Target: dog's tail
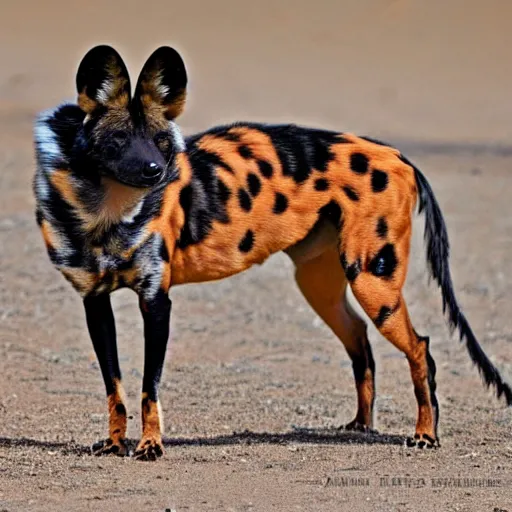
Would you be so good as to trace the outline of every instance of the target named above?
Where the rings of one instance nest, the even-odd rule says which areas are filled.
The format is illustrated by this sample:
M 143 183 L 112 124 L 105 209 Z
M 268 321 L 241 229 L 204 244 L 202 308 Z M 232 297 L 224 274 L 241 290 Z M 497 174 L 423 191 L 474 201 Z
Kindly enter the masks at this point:
M 443 304 L 443 313 L 447 312 L 449 325 L 452 333 L 457 328 L 459 332 L 461 341 L 465 341 L 466 347 L 473 362 L 478 368 L 487 386 L 494 385 L 498 397 L 504 395 L 508 406 L 512 404 L 512 389 L 503 379 L 499 372 L 486 355 L 475 336 L 466 318 L 460 309 L 455 296 L 449 266 L 449 244 L 447 230 L 440 207 L 426 178 L 417 168 L 402 156 L 403 161 L 414 169 L 415 177 L 419 195 L 419 212 L 425 211 L 425 225 L 424 238 L 426 243 L 427 257 L 430 273 L 441 289 Z

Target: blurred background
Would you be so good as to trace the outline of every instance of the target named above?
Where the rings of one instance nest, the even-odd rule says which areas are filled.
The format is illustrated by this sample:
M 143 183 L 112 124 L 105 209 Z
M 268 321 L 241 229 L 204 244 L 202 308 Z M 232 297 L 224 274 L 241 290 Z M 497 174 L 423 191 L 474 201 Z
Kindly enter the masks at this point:
M 98 0 L 77 3 L 63 0 L 29 1 L 3 1 L 0 10 L 0 88 L 1 108 L 45 108 L 74 95 L 74 78 L 78 62 L 89 48 L 102 42 L 118 48 L 131 70 L 133 86 L 144 60 L 158 45 L 172 45 L 183 54 L 190 76 L 189 104 L 181 123 L 186 131 L 197 130 L 215 123 L 239 119 L 293 121 L 373 134 L 379 137 L 424 139 L 433 142 L 510 142 L 512 135 L 512 59 L 509 52 L 512 45 L 512 2 L 505 0 L 364 0 L 354 1 L 260 0 L 250 3 L 238 0 L 189 1 L 161 0 L 110 2 Z

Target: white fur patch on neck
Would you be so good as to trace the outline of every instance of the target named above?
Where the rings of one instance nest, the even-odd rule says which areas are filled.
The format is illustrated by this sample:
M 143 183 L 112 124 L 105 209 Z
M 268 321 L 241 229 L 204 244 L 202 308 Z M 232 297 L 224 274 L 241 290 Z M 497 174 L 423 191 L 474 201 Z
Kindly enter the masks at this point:
M 34 139 L 38 161 L 45 173 L 51 173 L 54 169 L 54 165 L 57 160 L 65 160 L 64 155 L 59 145 L 57 134 L 53 131 L 48 123 L 55 113 L 61 106 L 44 111 L 37 116 L 34 127 Z
M 135 218 L 141 211 L 144 203 L 144 199 L 141 199 L 135 206 L 132 210 L 125 214 L 122 218 L 122 222 L 128 224 L 133 223 Z
M 175 146 L 178 152 L 184 152 L 186 148 L 185 141 L 180 129 L 176 123 L 170 120 L 169 125 L 169 130 L 172 134 L 174 146 Z

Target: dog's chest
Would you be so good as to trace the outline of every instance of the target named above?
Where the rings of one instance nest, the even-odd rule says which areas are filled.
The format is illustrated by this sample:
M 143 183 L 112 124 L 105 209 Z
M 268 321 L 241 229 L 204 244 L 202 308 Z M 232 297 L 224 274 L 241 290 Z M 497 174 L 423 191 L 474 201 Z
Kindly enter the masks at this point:
M 58 268 L 82 296 L 107 293 L 126 287 L 134 290 L 147 298 L 152 296 L 158 290 L 163 270 L 163 261 L 160 255 L 161 238 L 157 235 L 153 235 L 139 245 L 132 247 L 125 247 L 121 240 L 114 237 L 101 244 L 84 244 L 81 257 L 81 264 L 73 267 L 65 266 Z

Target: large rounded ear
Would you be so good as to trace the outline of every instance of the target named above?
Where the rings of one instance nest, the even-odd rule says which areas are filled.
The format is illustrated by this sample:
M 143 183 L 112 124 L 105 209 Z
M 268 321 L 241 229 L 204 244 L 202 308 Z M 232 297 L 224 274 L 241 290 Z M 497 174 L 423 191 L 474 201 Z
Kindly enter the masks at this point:
M 119 53 L 111 47 L 106 45 L 101 45 L 93 48 L 85 55 L 79 66 L 76 78 L 76 82 L 78 94 L 78 104 L 81 109 L 88 114 L 100 107 L 127 107 L 130 101 L 131 90 L 129 77 L 127 69 Z
M 143 111 L 147 116 L 150 112 L 161 111 L 168 120 L 172 120 L 181 114 L 184 108 L 186 95 L 187 75 L 183 60 L 177 51 L 167 46 L 162 46 L 153 53 L 146 62 L 140 74 L 135 91 L 134 99 L 140 102 Z

